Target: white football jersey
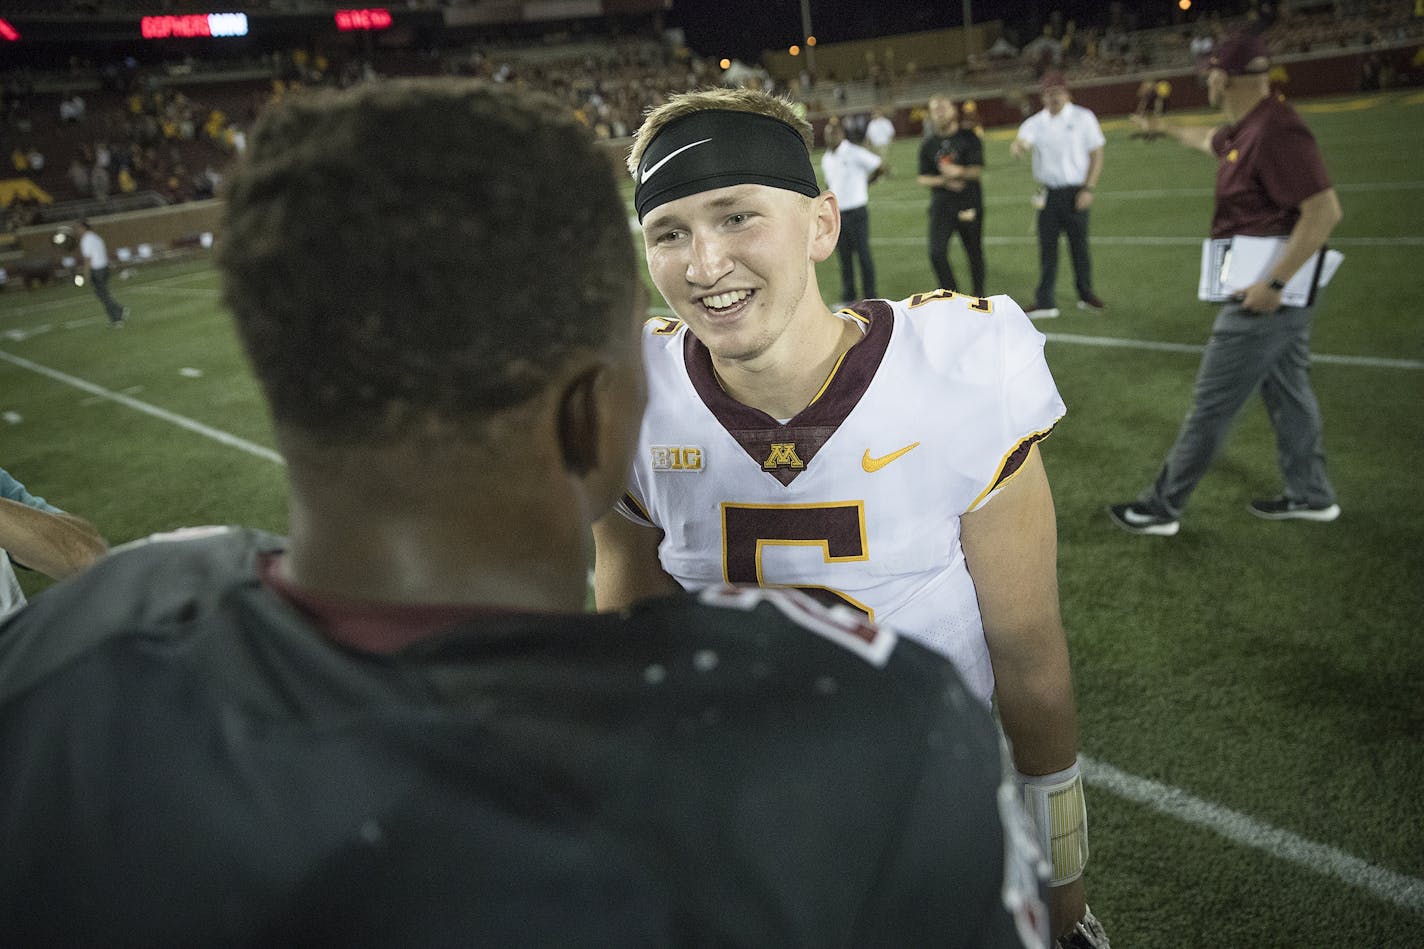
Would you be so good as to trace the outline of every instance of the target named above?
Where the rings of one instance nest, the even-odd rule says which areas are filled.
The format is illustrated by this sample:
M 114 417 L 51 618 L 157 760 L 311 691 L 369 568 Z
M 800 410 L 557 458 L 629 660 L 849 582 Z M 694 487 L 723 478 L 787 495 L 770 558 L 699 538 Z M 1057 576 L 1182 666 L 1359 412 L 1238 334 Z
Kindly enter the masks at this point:
M 707 349 L 678 320 L 654 318 L 643 329 L 649 397 L 628 493 L 618 508 L 626 516 L 664 531 L 659 556 L 664 569 L 687 589 L 726 582 L 803 588 L 852 607 L 947 656 L 956 664 L 972 692 L 988 703 L 994 682 L 975 593 L 959 540 L 960 516 L 984 504 L 1022 462 L 1032 444 L 1046 436 L 1066 411 L 1043 356 L 1044 339 L 1013 301 L 1003 296 L 981 299 L 940 290 L 899 301 L 869 300 L 838 315 L 861 322 L 866 336 L 843 357 L 817 398 L 786 424 L 732 399 L 718 386 Z

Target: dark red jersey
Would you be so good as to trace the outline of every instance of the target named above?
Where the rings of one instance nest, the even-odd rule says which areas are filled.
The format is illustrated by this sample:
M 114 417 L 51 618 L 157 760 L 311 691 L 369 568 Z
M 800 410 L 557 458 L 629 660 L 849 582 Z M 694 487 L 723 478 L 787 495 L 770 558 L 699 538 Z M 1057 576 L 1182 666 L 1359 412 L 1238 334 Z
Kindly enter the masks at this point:
M 1283 100 L 1269 95 L 1236 123 L 1217 129 L 1210 144 L 1219 161 L 1211 236 L 1217 238 L 1236 236 L 1277 236 L 1289 234 L 1298 218 L 1301 202 L 1331 186 L 1316 140 L 1297 112 Z

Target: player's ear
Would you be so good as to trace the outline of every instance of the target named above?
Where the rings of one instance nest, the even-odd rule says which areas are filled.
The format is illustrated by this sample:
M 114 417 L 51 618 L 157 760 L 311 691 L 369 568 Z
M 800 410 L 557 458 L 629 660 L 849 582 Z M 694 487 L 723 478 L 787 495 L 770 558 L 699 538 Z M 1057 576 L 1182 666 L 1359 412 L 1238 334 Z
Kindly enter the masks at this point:
M 568 474 L 584 482 L 593 516 L 601 516 L 625 489 L 631 456 L 637 441 L 645 398 L 644 382 L 640 363 L 636 359 L 624 361 L 608 359 L 592 362 L 568 379 L 561 393 L 558 406 L 558 435 L 563 465 Z
M 592 365 L 583 369 L 565 382 L 558 401 L 558 437 L 563 466 L 568 473 L 582 479 L 599 464 L 599 433 L 600 421 L 596 395 L 600 366 Z
M 841 222 L 838 200 L 832 191 L 823 191 L 818 197 L 811 199 L 814 203 L 813 210 L 810 256 L 814 262 L 819 263 L 829 258 L 836 248 L 838 242 Z

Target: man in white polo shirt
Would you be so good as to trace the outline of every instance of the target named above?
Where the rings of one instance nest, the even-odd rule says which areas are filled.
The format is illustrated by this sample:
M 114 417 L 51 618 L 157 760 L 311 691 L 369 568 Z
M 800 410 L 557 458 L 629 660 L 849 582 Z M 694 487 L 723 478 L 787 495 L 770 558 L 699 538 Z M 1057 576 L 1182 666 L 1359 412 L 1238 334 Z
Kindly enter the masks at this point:
M 1037 216 L 1041 275 L 1033 306 L 1026 314 L 1032 319 L 1054 318 L 1061 314 L 1055 303 L 1059 235 L 1067 233 L 1080 309 L 1101 311 L 1106 307 L 1093 289 L 1088 241 L 1088 218 L 1094 190 L 1103 166 L 1104 137 L 1094 112 L 1072 103 L 1063 74 L 1050 72 L 1042 78 L 1040 85 L 1044 108 L 1023 122 L 1010 149 L 1016 159 L 1031 152 L 1034 179 L 1045 189 L 1044 202 Z
M 892 174 L 890 166 L 890 147 L 897 135 L 893 120 L 887 117 L 883 109 L 877 108 L 872 111 L 872 117 L 865 130 L 865 142 L 867 147 L 881 158 L 886 178 Z
M 115 300 L 108 290 L 110 272 L 107 247 L 101 236 L 93 230 L 87 220 L 78 221 L 80 231 L 79 250 L 83 260 L 82 276 L 87 278 L 106 312 L 110 328 L 120 328 L 125 325 L 130 311 Z M 82 284 L 83 280 L 75 282 Z
M 825 133 L 827 146 L 822 158 L 822 169 L 828 190 L 835 193 L 840 207 L 841 229 L 837 245 L 841 274 L 841 303 L 847 305 L 858 301 L 877 297 L 875 269 L 870 246 L 868 207 L 869 185 L 883 174 L 884 164 L 878 155 L 847 140 L 843 126 L 834 118 L 826 124 Z M 857 296 L 854 267 L 858 259 L 864 296 Z

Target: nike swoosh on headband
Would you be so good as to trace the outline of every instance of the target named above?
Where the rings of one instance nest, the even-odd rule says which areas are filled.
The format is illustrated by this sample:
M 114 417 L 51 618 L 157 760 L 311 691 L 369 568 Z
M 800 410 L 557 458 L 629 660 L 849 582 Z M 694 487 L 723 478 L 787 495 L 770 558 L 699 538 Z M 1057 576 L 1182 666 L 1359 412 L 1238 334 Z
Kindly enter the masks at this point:
M 673 151 L 651 166 L 644 169 L 639 178 L 639 184 L 643 184 L 665 164 L 680 153 L 697 146 L 710 142 L 712 138 L 709 138 L 687 144 Z

